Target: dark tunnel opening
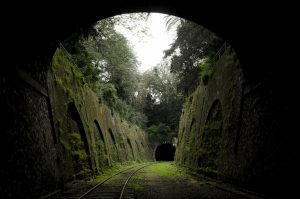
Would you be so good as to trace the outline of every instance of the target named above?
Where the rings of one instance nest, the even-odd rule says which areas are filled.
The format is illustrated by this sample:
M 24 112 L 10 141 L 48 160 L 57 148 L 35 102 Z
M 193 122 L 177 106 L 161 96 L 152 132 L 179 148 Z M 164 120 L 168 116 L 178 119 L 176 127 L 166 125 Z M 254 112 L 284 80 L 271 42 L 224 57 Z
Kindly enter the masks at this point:
M 162 144 L 158 146 L 155 151 L 155 157 L 156 161 L 174 161 L 175 152 L 176 148 L 171 144 Z

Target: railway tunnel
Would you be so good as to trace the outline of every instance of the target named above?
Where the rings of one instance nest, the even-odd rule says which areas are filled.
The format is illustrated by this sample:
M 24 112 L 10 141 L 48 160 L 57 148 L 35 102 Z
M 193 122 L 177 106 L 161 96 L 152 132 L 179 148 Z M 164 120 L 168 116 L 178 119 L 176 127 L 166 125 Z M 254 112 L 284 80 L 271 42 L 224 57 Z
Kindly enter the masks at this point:
M 165 143 L 167 144 L 162 144 L 158 146 L 157 147 L 155 151 L 155 160 L 158 161 L 174 161 L 175 153 L 176 148 L 171 144 L 169 144 Z
M 8 20 L 6 26 L 9 31 L 6 48 L 8 52 L 16 52 L 17 59 L 13 59 L 12 54 L 6 56 L 7 67 L 1 75 L 1 101 L 3 105 L 2 118 L 6 118 L 3 124 L 3 136 L 0 143 L 1 149 L 5 161 L 1 166 L 1 180 L 5 181 L 0 189 L 2 198 L 15 198 L 21 196 L 29 198 L 39 198 L 54 193 L 63 188 L 66 178 L 72 178 L 72 173 L 62 173 L 61 167 L 65 166 L 65 171 L 77 170 L 67 163 L 72 156 L 67 156 L 68 143 L 58 143 L 58 136 L 64 135 L 65 129 L 61 128 L 63 123 L 52 121 L 52 114 L 56 114 L 52 106 L 51 95 L 48 91 L 52 84 L 48 85 L 48 72 L 53 54 L 60 41 L 77 29 L 79 25 L 85 26 L 96 20 L 129 11 L 162 11 L 166 13 L 178 15 L 204 25 L 217 33 L 229 42 L 234 48 L 241 62 L 241 66 L 245 77 L 241 91 L 241 100 L 238 95 L 232 97 L 233 106 L 239 114 L 233 115 L 229 118 L 225 116 L 219 117 L 218 113 L 226 111 L 227 104 L 223 105 L 223 101 L 217 97 L 210 99 L 206 110 L 191 118 L 186 112 L 184 125 L 179 130 L 179 139 L 175 160 L 186 165 L 211 165 L 227 175 L 227 181 L 233 182 L 240 178 L 239 184 L 279 198 L 289 194 L 288 183 L 281 184 L 290 180 L 285 172 L 289 169 L 288 159 L 294 154 L 288 152 L 289 141 L 287 132 L 293 132 L 291 122 L 286 116 L 290 116 L 290 100 L 294 97 L 292 92 L 288 92 L 288 75 L 277 67 L 275 45 L 271 38 L 258 36 L 254 29 L 250 28 L 249 24 L 255 24 L 267 35 L 276 32 L 271 22 L 268 30 L 260 19 L 265 17 L 263 13 L 249 19 L 249 12 L 242 8 L 236 10 L 230 3 L 218 11 L 214 19 L 209 19 L 210 13 L 204 10 L 200 14 L 196 7 L 186 5 L 182 7 L 173 2 L 172 4 L 154 3 L 142 3 L 130 4 L 124 3 L 107 5 L 110 9 L 101 9 L 101 13 L 97 12 L 96 7 L 86 5 L 89 10 L 84 20 L 79 14 L 85 9 L 74 5 L 74 9 L 65 9 L 64 13 L 53 15 L 52 10 L 57 9 L 49 5 L 48 9 L 41 7 L 38 15 L 40 19 L 45 19 L 44 23 L 38 22 L 35 14 L 30 15 L 24 14 L 24 10 L 19 13 L 28 23 L 21 23 L 18 27 L 13 25 L 15 20 Z M 93 142 L 98 139 L 86 140 L 84 133 L 90 133 L 96 117 L 90 118 L 91 125 L 77 124 L 81 127 L 70 124 L 70 131 L 77 130 L 71 139 L 82 139 L 83 160 L 88 162 L 88 171 L 99 165 L 106 166 L 125 157 L 138 159 L 136 151 L 142 151 L 136 141 L 140 135 L 131 135 L 130 142 L 124 135 L 125 129 L 131 132 L 129 125 L 124 124 L 120 129 L 111 124 L 105 124 L 101 121 L 96 130 L 103 133 L 96 143 L 104 158 L 97 160 L 91 160 L 84 154 L 89 154 L 92 149 L 87 148 L 87 142 Z M 207 158 L 207 151 L 194 150 L 198 144 L 204 145 L 203 149 L 218 148 L 233 145 L 227 150 L 219 151 L 214 153 L 214 159 Z M 204 142 L 184 144 L 192 135 L 192 129 L 203 134 L 196 135 Z M 227 163 L 220 165 L 217 159 L 221 153 L 227 155 Z M 83 115 L 83 104 L 74 104 L 81 117 L 89 118 Z M 237 15 L 246 22 L 241 24 L 233 20 Z M 225 143 L 220 141 L 221 136 L 227 136 L 228 140 L 234 141 Z M 105 110 L 106 117 L 114 117 L 109 110 Z M 244 168 L 237 174 L 234 165 Z M 209 146 L 209 140 L 214 140 L 215 145 Z M 196 110 L 205 109 L 199 103 Z M 168 152 L 167 160 L 172 160 L 172 155 Z M 18 30 L 22 33 L 24 37 L 17 37 Z M 124 145 L 118 144 L 122 139 L 126 141 Z M 106 153 L 113 153 L 112 157 L 106 157 Z M 15 45 L 19 47 L 18 53 L 14 50 Z M 228 123 L 229 119 L 235 121 L 232 125 Z M 76 162 L 81 160 L 78 152 Z M 253 51 L 258 56 L 253 60 Z M 259 49 L 254 43 L 262 44 Z M 27 7 L 26 13 L 33 8 Z M 66 149 L 58 149 L 63 145 Z M 50 26 L 57 28 L 49 30 Z M 207 98 L 201 98 L 204 103 Z M 200 88 L 198 93 L 204 92 Z M 127 155 L 123 155 L 124 149 Z M 66 152 L 60 154 L 60 150 Z M 142 145 L 147 146 L 146 142 Z

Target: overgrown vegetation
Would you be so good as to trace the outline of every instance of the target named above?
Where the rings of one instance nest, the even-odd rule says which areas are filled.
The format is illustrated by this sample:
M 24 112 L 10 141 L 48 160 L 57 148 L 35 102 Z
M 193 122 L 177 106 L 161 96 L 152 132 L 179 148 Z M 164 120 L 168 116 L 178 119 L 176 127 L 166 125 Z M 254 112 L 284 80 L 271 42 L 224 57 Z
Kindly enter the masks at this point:
M 184 99 L 201 83 L 206 84 L 212 74 L 212 57 L 221 45 L 223 41 L 218 37 L 203 27 L 186 20 L 170 16 L 166 17 L 166 25 L 168 29 L 176 25 L 177 38 L 173 43 L 169 49 L 165 51 L 165 59 L 158 65 L 142 74 L 136 70 L 139 64 L 127 39 L 114 28 L 118 25 L 126 28 L 141 36 L 147 33 L 147 28 L 141 25 L 137 25 L 136 20 L 146 20 L 150 13 L 137 13 L 135 14 L 121 15 L 105 19 L 97 22 L 86 28 L 75 33 L 63 42 L 63 46 L 69 54 L 78 69 L 76 72 L 76 76 L 83 79 L 82 82 L 88 85 L 97 95 L 101 101 L 119 113 L 123 118 L 147 131 L 153 139 L 161 141 L 166 140 L 170 141 L 172 137 L 176 136 L 178 129 L 178 123 Z M 61 84 L 60 79 L 55 79 L 56 84 Z M 73 94 L 66 89 L 66 93 Z
M 158 176 L 166 178 L 175 178 L 180 176 L 184 176 L 186 173 L 185 169 L 184 168 L 174 164 L 175 163 L 167 162 L 159 162 L 161 163 L 156 163 L 149 166 L 143 169 L 144 172 L 138 172 L 134 178 L 139 179 L 144 179 L 145 175 L 147 175 L 147 177 L 156 176 Z M 130 183 L 130 187 L 132 185 L 131 181 Z M 144 173 L 147 172 L 147 174 Z
M 75 33 L 63 42 L 63 45 L 71 55 L 80 72 L 84 77 L 85 83 L 96 93 L 100 100 L 121 114 L 122 117 L 129 121 L 142 127 L 145 127 L 146 116 L 135 108 L 136 101 L 134 94 L 137 89 L 139 75 L 137 72 L 137 60 L 126 38 L 115 30 L 115 25 L 121 24 L 125 26 L 126 24 L 128 29 L 132 28 L 128 22 L 138 18 L 143 18 L 147 17 L 147 14 L 135 14 L 122 17 L 117 16 L 99 21 L 93 24 L 88 28 Z
M 199 84 L 199 79 L 200 77 L 205 84 L 209 76 L 210 66 L 209 61 L 215 54 L 219 49 L 223 43 L 222 39 L 205 28 L 199 25 L 187 20 L 181 19 L 178 27 L 177 25 L 177 38 L 172 45 L 171 48 L 165 51 L 165 57 L 171 57 L 171 72 L 176 75 L 179 81 L 177 85 L 177 91 L 182 93 L 185 97 L 190 93 L 192 93 Z M 171 21 L 178 21 L 177 17 L 168 16 L 169 25 L 172 25 Z
M 161 143 L 167 142 L 171 140 L 172 140 L 173 137 L 176 137 L 177 134 L 170 129 L 170 127 L 163 123 L 159 123 L 158 125 L 154 125 L 154 124 L 150 126 L 147 130 L 147 131 L 149 135 L 150 139 L 158 141 Z
M 199 80 L 202 81 L 203 84 L 206 85 L 211 76 L 213 72 L 212 65 L 211 67 L 211 62 L 209 58 L 205 58 L 199 65 Z

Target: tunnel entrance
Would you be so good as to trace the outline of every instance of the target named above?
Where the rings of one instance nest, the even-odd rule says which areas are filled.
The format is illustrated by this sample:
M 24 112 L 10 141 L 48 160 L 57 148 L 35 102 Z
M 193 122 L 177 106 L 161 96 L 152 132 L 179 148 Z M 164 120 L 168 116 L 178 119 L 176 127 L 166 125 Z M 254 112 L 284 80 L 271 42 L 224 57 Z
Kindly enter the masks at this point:
M 156 161 L 174 161 L 175 152 L 176 148 L 171 144 L 162 144 L 158 146 L 155 152 L 155 157 Z

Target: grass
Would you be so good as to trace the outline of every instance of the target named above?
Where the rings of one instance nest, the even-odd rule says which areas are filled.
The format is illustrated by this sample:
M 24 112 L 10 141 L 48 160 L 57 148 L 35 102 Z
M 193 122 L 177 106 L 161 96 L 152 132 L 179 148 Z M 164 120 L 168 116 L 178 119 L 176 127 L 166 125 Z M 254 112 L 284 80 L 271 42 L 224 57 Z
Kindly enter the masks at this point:
M 186 175 L 186 173 L 184 169 L 177 166 L 172 162 L 159 162 L 161 163 L 154 164 L 148 167 L 146 170 L 148 174 L 148 176 L 156 176 L 163 177 L 174 178 Z
M 131 182 L 130 183 L 130 187 L 135 191 L 139 191 L 144 189 L 144 186 L 137 182 L 133 181 Z
M 122 164 L 118 163 L 117 162 L 114 166 L 106 168 L 102 170 L 102 174 L 99 175 L 94 178 L 96 179 L 92 179 L 91 182 L 101 182 L 108 178 L 109 177 L 117 173 L 118 172 L 122 171 L 126 169 L 128 169 L 134 166 L 140 165 L 141 163 L 136 162 L 132 161 L 134 162 L 127 162 Z M 115 178 L 118 176 L 114 177 Z
M 144 189 L 144 181 L 148 179 L 158 179 L 162 178 L 172 180 L 183 177 L 187 175 L 185 168 L 179 166 L 172 162 L 158 162 L 158 163 L 150 165 L 151 166 L 146 167 L 136 174 L 133 178 L 129 183 L 129 186 L 135 190 L 136 191 L 140 191 Z

